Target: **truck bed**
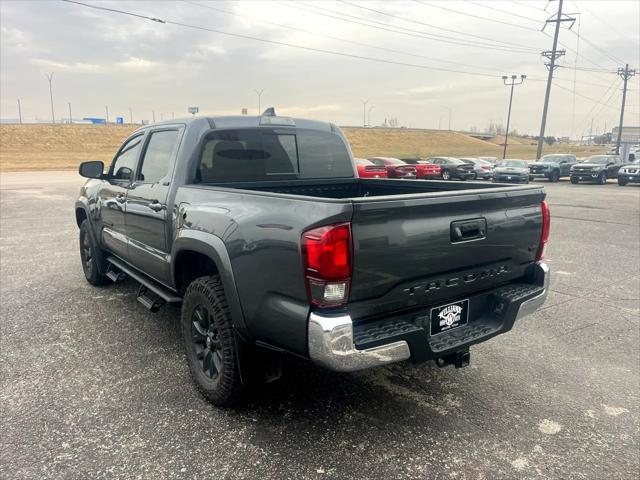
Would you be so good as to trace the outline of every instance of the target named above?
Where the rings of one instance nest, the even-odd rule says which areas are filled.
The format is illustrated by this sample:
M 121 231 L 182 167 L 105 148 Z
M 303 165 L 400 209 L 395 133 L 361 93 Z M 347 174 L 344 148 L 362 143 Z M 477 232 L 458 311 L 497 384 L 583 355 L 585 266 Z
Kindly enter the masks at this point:
M 373 197 L 405 195 L 430 193 L 435 194 L 443 193 L 452 194 L 461 193 L 468 194 L 470 190 L 483 192 L 506 191 L 516 191 L 525 189 L 540 190 L 540 187 L 532 186 L 527 187 L 495 184 L 483 182 L 424 180 L 362 179 L 341 179 L 337 180 L 306 180 L 262 182 L 242 182 L 218 184 L 205 184 L 212 187 L 257 191 L 288 195 L 304 196 L 317 198 L 334 199 L 357 199 Z

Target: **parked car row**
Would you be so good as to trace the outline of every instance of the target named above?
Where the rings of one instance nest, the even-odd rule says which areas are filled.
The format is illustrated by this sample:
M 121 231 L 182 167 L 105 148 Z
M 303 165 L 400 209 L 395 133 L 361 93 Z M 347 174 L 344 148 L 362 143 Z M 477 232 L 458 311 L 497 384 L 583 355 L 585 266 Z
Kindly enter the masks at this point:
M 617 155 L 594 155 L 580 160 L 570 154 L 548 154 L 533 162 L 516 159 L 506 159 L 499 161 L 490 157 L 466 157 L 458 158 L 445 156 L 431 157 L 427 159 L 413 158 L 373 157 L 368 159 L 356 158 L 359 177 L 364 178 L 381 178 L 463 180 L 476 179 L 491 180 L 496 183 L 528 183 L 533 179 L 545 178 L 551 182 L 556 182 L 565 177 L 569 177 L 572 184 L 583 182 L 592 182 L 604 185 L 608 179 L 618 179 L 619 185 L 623 186 L 629 183 L 640 183 L 640 171 L 638 160 L 627 164 Z

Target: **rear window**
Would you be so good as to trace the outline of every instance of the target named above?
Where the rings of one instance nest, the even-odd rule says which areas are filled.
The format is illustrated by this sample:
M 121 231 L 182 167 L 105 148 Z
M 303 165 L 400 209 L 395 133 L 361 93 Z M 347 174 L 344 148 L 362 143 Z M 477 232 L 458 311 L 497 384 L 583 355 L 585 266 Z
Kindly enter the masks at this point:
M 196 182 L 207 183 L 254 181 L 273 180 L 291 178 L 309 179 L 318 178 L 345 178 L 354 176 L 352 164 L 346 146 L 339 136 L 326 132 L 298 130 L 274 130 L 261 128 L 217 131 L 213 132 L 206 137 L 196 175 Z

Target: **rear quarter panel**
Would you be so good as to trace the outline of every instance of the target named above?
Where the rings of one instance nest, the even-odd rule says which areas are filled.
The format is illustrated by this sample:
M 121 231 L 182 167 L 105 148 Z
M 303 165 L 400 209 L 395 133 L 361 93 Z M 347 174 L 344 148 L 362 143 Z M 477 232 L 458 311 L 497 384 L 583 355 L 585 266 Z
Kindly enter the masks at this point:
M 176 204 L 178 208 L 174 238 L 181 229 L 193 229 L 215 235 L 222 240 L 229 256 L 246 326 L 256 340 L 303 355 L 307 354 L 307 319 L 309 307 L 303 273 L 300 243 L 301 233 L 316 226 L 350 221 L 352 210 L 351 203 L 346 201 L 268 193 L 261 193 L 197 185 L 181 187 L 176 197 Z

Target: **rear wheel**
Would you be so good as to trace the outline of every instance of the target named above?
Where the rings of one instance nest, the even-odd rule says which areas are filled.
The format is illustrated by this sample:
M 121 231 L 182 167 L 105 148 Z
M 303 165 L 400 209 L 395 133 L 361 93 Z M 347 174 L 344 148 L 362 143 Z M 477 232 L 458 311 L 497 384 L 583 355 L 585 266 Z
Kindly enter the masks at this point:
M 571 177 L 570 180 L 572 184 L 577 184 L 579 183 L 579 179 L 575 177 Z
M 549 181 L 551 182 L 555 182 L 559 181 L 560 175 L 558 171 L 554 170 L 555 171 L 552 171 L 549 177 Z
M 443 170 L 441 175 L 443 180 L 449 180 L 451 179 L 451 175 L 449 171 L 447 170 Z
M 106 276 L 101 274 L 99 270 L 99 263 L 102 256 L 102 251 L 95 243 L 91 234 L 89 221 L 85 219 L 81 224 L 79 237 L 80 255 L 84 274 L 88 282 L 93 285 L 98 286 L 106 284 L 110 280 Z
M 607 183 L 607 177 L 606 172 L 602 172 L 598 177 L 597 179 L 597 183 L 601 185 L 603 185 Z
M 203 396 L 217 406 L 230 406 L 236 404 L 241 400 L 244 389 L 240 376 L 239 355 L 228 305 L 222 285 L 218 276 L 196 278 L 187 288 L 183 300 L 181 319 L 182 332 L 187 361 L 193 379 Z
M 618 179 L 618 185 L 621 186 L 626 186 L 628 182 L 626 180 L 619 178 Z

